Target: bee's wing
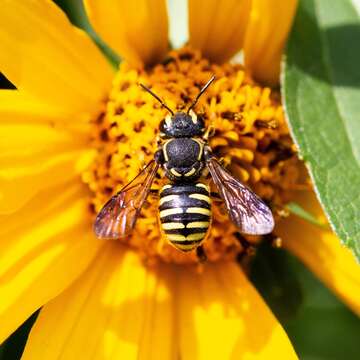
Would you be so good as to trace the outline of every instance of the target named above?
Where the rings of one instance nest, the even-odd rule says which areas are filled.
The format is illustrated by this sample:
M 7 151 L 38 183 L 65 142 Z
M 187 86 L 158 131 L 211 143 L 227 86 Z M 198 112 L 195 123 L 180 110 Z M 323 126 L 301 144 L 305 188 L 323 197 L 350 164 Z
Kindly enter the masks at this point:
M 97 216 L 94 225 L 94 231 L 97 237 L 101 239 L 115 239 L 124 237 L 130 234 L 134 227 L 142 206 L 148 195 L 154 178 L 159 167 L 158 163 L 152 160 L 136 177 L 119 192 L 110 199 L 103 207 Z
M 233 222 L 239 229 L 242 233 L 249 234 L 258 235 L 271 233 L 274 227 L 274 221 L 272 213 L 268 206 L 255 194 L 227 171 L 220 164 L 215 158 L 212 158 L 207 161 L 207 166 L 212 176 L 212 178 L 225 204 L 227 210 Z

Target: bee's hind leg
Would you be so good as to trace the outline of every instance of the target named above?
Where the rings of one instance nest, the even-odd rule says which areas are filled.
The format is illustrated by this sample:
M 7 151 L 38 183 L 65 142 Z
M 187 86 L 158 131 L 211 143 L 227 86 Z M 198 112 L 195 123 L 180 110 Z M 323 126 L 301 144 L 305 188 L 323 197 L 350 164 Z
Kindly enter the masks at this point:
M 248 241 L 247 240 L 243 235 L 236 231 L 235 236 L 241 245 L 244 251 L 243 252 L 239 254 L 240 258 L 243 258 L 245 255 L 252 256 L 256 253 L 256 247 Z M 240 260 L 239 258 L 238 260 Z
M 205 251 L 203 247 L 203 245 L 201 245 L 196 248 L 196 255 L 200 263 L 205 263 L 207 261 L 207 257 Z
M 223 201 L 219 193 L 217 192 L 211 192 L 210 194 L 212 198 L 215 202 L 223 202 Z
M 154 199 L 159 199 L 159 190 L 157 189 L 150 189 L 149 192 L 149 198 Z

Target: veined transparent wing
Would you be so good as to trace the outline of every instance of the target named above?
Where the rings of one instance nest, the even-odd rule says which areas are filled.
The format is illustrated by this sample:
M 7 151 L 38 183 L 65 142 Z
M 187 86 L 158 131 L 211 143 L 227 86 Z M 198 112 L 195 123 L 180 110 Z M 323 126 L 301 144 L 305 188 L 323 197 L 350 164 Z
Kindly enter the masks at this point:
M 110 199 L 103 207 L 97 216 L 94 225 L 94 231 L 97 237 L 101 239 L 116 239 L 127 236 L 130 234 L 134 227 L 142 206 L 148 195 L 153 181 L 159 167 L 158 163 L 156 161 L 152 160 L 136 177 L 119 192 Z
M 234 177 L 226 170 L 221 165 L 216 158 L 212 158 L 207 161 L 207 166 L 212 176 L 212 178 L 224 202 L 231 219 L 241 232 L 254 235 L 259 235 L 271 233 L 274 227 L 274 221 L 272 213 L 268 206 L 253 192 Z

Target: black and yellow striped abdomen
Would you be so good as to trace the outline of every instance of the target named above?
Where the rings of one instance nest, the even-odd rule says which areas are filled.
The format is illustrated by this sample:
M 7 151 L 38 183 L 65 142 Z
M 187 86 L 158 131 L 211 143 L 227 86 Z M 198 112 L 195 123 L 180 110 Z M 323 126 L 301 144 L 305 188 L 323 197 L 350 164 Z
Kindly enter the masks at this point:
M 194 184 L 179 184 L 165 185 L 160 192 L 160 215 L 161 225 L 166 237 L 171 244 L 181 251 L 189 251 L 197 247 L 204 239 L 210 226 L 211 212 L 211 202 L 208 187 L 200 183 Z

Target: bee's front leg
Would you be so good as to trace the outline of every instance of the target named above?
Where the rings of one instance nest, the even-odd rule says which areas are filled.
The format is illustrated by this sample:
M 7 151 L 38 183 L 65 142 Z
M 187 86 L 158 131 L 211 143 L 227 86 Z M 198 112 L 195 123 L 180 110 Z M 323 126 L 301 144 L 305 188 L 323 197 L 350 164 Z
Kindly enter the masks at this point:
M 209 125 L 205 132 L 203 136 L 202 135 L 203 140 L 207 142 L 210 137 L 214 136 L 214 135 L 216 131 L 215 126 L 211 124 L 212 125 Z

